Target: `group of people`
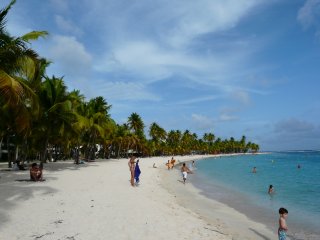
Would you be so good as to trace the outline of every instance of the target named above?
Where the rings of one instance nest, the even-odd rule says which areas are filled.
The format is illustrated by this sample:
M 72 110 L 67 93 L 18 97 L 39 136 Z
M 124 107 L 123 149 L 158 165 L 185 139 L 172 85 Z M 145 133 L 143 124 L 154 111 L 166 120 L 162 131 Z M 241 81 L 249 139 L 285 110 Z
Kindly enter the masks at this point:
M 172 159 L 167 161 L 169 162 L 166 163 L 166 165 L 168 169 L 168 170 L 173 169 L 173 168 L 175 164 L 176 160 L 172 157 Z
M 43 181 L 43 166 L 42 164 L 38 165 L 37 163 L 32 163 L 30 167 L 29 168 L 30 176 L 30 180 L 33 181 Z M 12 168 L 13 171 L 24 170 L 28 170 L 28 166 L 22 162 L 21 161 L 17 161 L 13 163 Z
M 288 216 L 288 210 L 282 207 L 279 210 L 279 216 L 280 214 L 279 220 L 278 235 L 278 239 L 281 240 L 286 240 L 286 233 L 288 229 L 286 222 L 286 220 Z M 273 185 L 269 185 L 268 192 L 268 193 L 271 197 L 275 192 Z M 252 172 L 253 173 L 257 173 L 257 171 L 256 167 L 253 167 Z M 299 165 L 296 167 L 299 169 L 302 167 Z
M 140 180 L 140 176 L 141 172 L 139 165 L 139 159 L 137 159 L 137 161 L 135 156 L 132 156 L 129 160 L 128 164 L 129 170 L 131 174 L 131 177 L 130 182 L 132 187 L 139 184 Z

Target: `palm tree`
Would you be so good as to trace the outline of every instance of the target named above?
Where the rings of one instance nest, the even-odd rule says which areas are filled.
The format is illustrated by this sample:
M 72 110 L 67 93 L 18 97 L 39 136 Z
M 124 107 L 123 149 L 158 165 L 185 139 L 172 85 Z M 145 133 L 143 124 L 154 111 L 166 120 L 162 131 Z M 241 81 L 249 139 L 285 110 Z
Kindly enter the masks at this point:
M 154 154 L 160 154 L 162 153 L 161 144 L 162 143 L 165 141 L 166 137 L 166 131 L 162 128 L 156 123 L 155 122 L 151 124 L 149 130 L 149 134 L 152 139 L 152 141 L 151 139 L 152 144 L 149 144 L 149 148 L 153 150 L 150 151 Z
M 85 154 L 86 159 L 94 159 L 95 157 L 96 144 L 104 145 L 105 141 L 105 134 L 109 132 L 107 130 L 110 123 L 110 117 L 108 112 L 111 106 L 107 104 L 106 100 L 102 97 L 98 97 L 93 99 L 92 99 L 86 104 L 82 105 L 83 108 L 79 109 L 80 114 L 77 117 L 77 123 L 74 125 L 78 127 L 77 128 L 82 130 L 82 141 L 84 142 Z
M 41 86 L 40 92 L 38 93 L 40 101 L 40 112 L 39 117 L 35 123 L 36 128 L 33 129 L 34 135 L 38 140 L 41 147 L 41 154 L 40 155 L 41 161 L 46 161 L 47 155 L 47 151 L 49 144 L 55 144 L 58 140 L 64 136 L 66 127 L 71 128 L 72 124 L 75 120 L 75 115 L 72 110 L 72 106 L 71 102 L 68 98 L 68 94 L 67 89 L 64 83 L 62 78 L 57 78 L 54 76 L 51 78 L 47 77 Z
M 132 113 L 128 118 L 128 125 L 132 133 L 137 136 L 137 138 L 133 137 L 135 143 L 136 151 L 138 151 L 139 144 L 141 146 L 142 143 L 145 139 L 144 128 L 145 126 L 143 121 L 141 117 L 136 113 Z
M 48 34 L 46 31 L 36 31 L 30 32 L 20 37 L 12 37 L 6 30 L 5 26 L 6 20 L 6 16 L 16 0 L 12 0 L 8 6 L 0 11 L 0 92 L 4 102 L 8 103 L 11 105 L 16 105 L 24 101 L 25 98 L 34 96 L 33 92 L 25 82 L 23 77 L 33 75 L 36 73 L 36 69 L 39 59 L 38 55 L 35 51 L 28 47 L 28 43 L 32 40 L 35 40 Z
M 30 125 L 31 116 L 37 108 L 37 102 L 36 95 L 32 88 L 31 89 L 30 79 L 35 79 L 38 72 L 40 60 L 37 53 L 28 47 L 28 43 L 33 40 L 46 36 L 48 32 L 42 31 L 34 31 L 26 34 L 20 37 L 13 37 L 7 32 L 5 24 L 7 14 L 16 1 L 12 0 L 9 5 L 0 11 L 0 105 L 6 105 L 5 110 L 10 116 L 10 121 L 7 121 L 6 136 L 8 139 L 18 133 L 24 132 L 23 135 L 26 136 Z
M 130 128 L 133 132 L 134 133 L 140 137 L 140 138 L 144 138 L 144 133 L 143 131 L 145 126 L 141 117 L 136 113 L 132 113 L 128 118 L 128 124 Z

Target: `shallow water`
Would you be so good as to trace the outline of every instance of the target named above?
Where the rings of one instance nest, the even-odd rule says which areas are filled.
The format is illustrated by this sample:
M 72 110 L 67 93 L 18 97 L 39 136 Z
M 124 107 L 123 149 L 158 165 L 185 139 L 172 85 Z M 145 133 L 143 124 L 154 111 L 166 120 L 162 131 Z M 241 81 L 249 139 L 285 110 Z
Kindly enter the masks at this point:
M 249 217 L 265 224 L 275 231 L 277 230 L 278 218 L 278 210 L 281 206 L 287 208 L 289 212 L 288 221 L 290 239 L 320 239 L 320 152 L 282 152 L 267 154 L 233 156 L 229 157 L 211 158 L 204 160 L 200 160 L 196 162 L 196 174 L 193 175 L 193 182 L 195 186 L 203 190 L 205 195 L 225 203 L 245 214 Z M 274 186 L 275 192 L 271 197 L 267 192 L 270 184 Z M 257 173 L 250 172 L 254 166 L 257 168 Z M 300 164 L 301 168 L 296 167 Z

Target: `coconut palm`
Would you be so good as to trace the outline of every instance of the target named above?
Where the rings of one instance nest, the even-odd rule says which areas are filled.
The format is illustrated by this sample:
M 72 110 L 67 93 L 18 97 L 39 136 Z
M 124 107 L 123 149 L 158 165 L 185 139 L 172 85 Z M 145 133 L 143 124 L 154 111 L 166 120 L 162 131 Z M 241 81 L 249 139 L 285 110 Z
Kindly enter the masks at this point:
M 144 133 L 144 128 L 145 126 L 143 121 L 141 117 L 136 113 L 132 113 L 128 118 L 128 124 L 130 128 L 136 135 L 142 139 L 143 138 L 145 138 Z
M 34 75 L 36 72 L 37 64 L 39 60 L 38 54 L 35 51 L 28 47 L 28 43 L 32 40 L 35 40 L 48 34 L 46 31 L 34 31 L 26 34 L 20 37 L 12 37 L 6 30 L 6 17 L 13 4 L 17 1 L 12 0 L 8 6 L 0 11 L 0 92 L 2 97 L 2 101 L 10 104 L 11 105 L 16 105 L 24 101 L 26 97 L 30 97 L 35 96 L 31 88 L 26 84 L 24 77 Z

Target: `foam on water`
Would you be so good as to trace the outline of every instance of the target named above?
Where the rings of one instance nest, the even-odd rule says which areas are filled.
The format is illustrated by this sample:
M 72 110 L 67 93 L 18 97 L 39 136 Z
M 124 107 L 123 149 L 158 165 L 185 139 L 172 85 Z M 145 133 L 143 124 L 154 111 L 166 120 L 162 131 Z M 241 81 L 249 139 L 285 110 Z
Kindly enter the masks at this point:
M 251 218 L 265 224 L 276 231 L 278 220 L 278 210 L 281 206 L 287 208 L 289 212 L 288 222 L 291 239 L 320 239 L 320 152 L 283 152 L 279 153 L 252 155 L 246 155 L 226 157 L 214 158 L 202 160 L 196 162 L 196 173 L 193 178 L 195 186 L 201 188 L 205 195 L 223 202 L 244 213 Z M 272 197 L 267 192 L 270 184 L 274 185 L 275 193 Z M 251 171 L 254 166 L 258 169 L 254 175 Z M 300 164 L 301 168 L 296 167 Z

